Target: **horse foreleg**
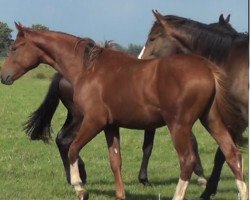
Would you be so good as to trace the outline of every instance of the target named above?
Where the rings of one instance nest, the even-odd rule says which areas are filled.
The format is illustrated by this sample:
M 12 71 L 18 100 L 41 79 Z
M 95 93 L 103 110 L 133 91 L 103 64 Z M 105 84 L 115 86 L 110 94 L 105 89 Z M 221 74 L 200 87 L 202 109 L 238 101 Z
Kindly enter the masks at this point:
M 211 195 L 215 195 L 217 191 L 218 183 L 219 182 L 222 168 L 225 161 L 225 157 L 220 149 L 221 148 L 218 148 L 216 153 L 214 161 L 214 165 L 210 178 L 209 178 L 205 189 L 201 196 L 201 199 L 206 200 L 210 200 Z
M 192 126 L 188 126 L 180 125 L 180 123 L 176 123 L 178 124 L 170 125 L 169 128 L 170 132 L 174 145 L 179 157 L 180 167 L 181 171 L 179 181 L 177 185 L 173 200 L 183 200 L 185 195 L 186 190 L 190 179 L 196 163 L 196 157 L 192 146 L 191 137 L 191 130 Z
M 116 200 L 124 200 L 125 198 L 125 192 L 123 182 L 122 183 L 121 168 L 122 164 L 121 160 L 120 143 L 119 128 L 112 128 L 114 127 L 105 129 L 105 134 L 109 152 L 109 156 L 111 168 L 114 175 L 115 180 L 116 192 Z
M 78 165 L 78 159 L 80 150 L 90 141 L 102 130 L 105 125 L 105 119 L 98 119 L 98 115 L 97 117 L 93 116 L 89 117 L 85 116 L 81 125 L 81 127 L 75 138 L 70 146 L 68 154 L 69 159 L 70 163 L 70 169 L 71 185 L 73 185 L 78 196 L 80 200 L 87 200 L 88 198 L 88 193 L 82 186 L 82 181 L 80 177 Z
M 141 183 L 145 186 L 151 186 L 150 181 L 149 183 L 147 172 L 149 159 L 151 155 L 153 147 L 154 142 L 155 130 L 156 129 L 146 129 L 144 135 L 144 140 L 142 149 L 143 151 L 143 156 L 141 165 L 138 178 L 140 183 Z

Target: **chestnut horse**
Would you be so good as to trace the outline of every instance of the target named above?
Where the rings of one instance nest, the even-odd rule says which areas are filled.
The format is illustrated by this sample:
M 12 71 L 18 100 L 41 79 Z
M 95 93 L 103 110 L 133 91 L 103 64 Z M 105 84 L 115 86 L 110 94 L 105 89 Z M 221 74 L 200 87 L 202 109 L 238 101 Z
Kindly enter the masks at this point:
M 56 142 L 63 162 L 66 175 L 68 183 L 70 183 L 70 177 L 68 155 L 68 151 L 69 147 L 75 136 L 78 127 L 81 122 L 81 119 L 78 119 L 77 109 L 74 108 L 73 99 L 73 92 L 70 83 L 65 80 L 60 74 L 56 74 L 53 78 L 46 96 L 42 103 L 36 111 L 31 114 L 28 121 L 24 124 L 24 128 L 26 132 L 32 140 L 42 140 L 46 142 L 51 138 L 51 121 L 60 99 L 68 111 L 66 120 L 62 128 L 58 134 L 56 138 Z M 150 155 L 152 151 L 155 131 L 153 130 L 146 130 L 144 135 L 143 152 L 143 157 L 139 173 L 138 180 L 146 186 L 150 185 L 147 174 L 147 168 Z M 196 166 L 194 172 L 198 177 L 198 183 L 202 184 L 206 184 L 203 171 L 198 152 L 197 143 L 194 137 L 193 144 L 196 151 L 198 161 Z M 230 15 L 225 20 L 221 14 L 219 22 L 208 25 L 214 30 L 217 31 L 221 31 L 221 29 L 232 29 L 228 23 Z M 81 179 L 86 183 L 86 173 L 84 163 L 79 156 L 79 168 Z
M 227 93 L 227 88 L 224 84 L 226 77 L 214 64 L 201 57 L 193 55 L 175 55 L 161 59 L 139 60 L 124 53 L 96 46 L 92 42 L 64 33 L 48 31 L 34 31 L 19 24 L 15 24 L 18 31 L 17 36 L 10 53 L 3 65 L 1 73 L 1 82 L 5 84 L 10 85 L 28 71 L 43 63 L 50 65 L 68 80 L 73 88 L 73 100 L 83 118 L 81 126 L 69 148 L 70 180 L 80 199 L 88 200 L 88 192 L 83 188 L 78 167 L 78 158 L 80 150 L 97 135 L 100 131 L 104 130 L 108 146 L 111 166 L 114 175 L 116 188 L 116 200 L 125 199 L 125 193 L 121 173 L 121 158 L 119 142 L 119 127 L 138 129 L 156 128 L 167 125 L 179 158 L 180 168 L 180 176 L 173 200 L 183 200 L 191 176 L 197 159 L 193 149 L 191 137 L 193 125 L 198 118 L 217 142 L 225 156 L 226 160 L 234 175 L 242 200 L 248 200 L 247 188 L 243 178 L 241 153 L 236 146 L 233 140 L 241 136 L 229 131 L 224 122 L 224 116 L 234 116 L 236 112 L 226 109 L 231 103 Z
M 239 110 L 241 114 L 236 119 L 228 121 L 228 125 L 235 134 L 241 135 L 248 125 L 248 43 L 248 34 L 239 33 L 230 26 L 229 22 L 229 15 L 225 20 L 221 14 L 219 21 L 220 26 L 214 24 L 208 25 L 189 20 L 181 17 L 169 16 L 162 16 L 159 12 L 153 12 L 157 20 L 154 24 L 149 34 L 148 39 L 145 45 L 144 52 L 140 54 L 142 58 L 157 58 L 178 53 L 194 53 L 205 57 L 217 64 L 221 68 L 223 69 L 228 76 L 228 80 L 230 95 L 234 102 L 234 109 Z M 201 197 L 206 200 L 210 199 L 210 196 L 216 194 L 218 184 L 222 167 L 225 160 L 225 158 L 219 147 L 215 157 L 215 163 L 212 174 Z M 154 134 L 152 134 L 148 137 L 151 142 L 153 147 Z M 237 141 L 238 145 L 242 145 L 244 141 Z

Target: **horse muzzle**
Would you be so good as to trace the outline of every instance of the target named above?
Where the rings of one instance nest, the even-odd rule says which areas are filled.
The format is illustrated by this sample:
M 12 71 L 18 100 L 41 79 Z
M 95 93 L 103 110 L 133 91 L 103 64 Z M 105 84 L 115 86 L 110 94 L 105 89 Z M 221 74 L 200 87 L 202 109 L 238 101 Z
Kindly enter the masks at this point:
M 1 78 L 0 76 L 1 80 L 1 83 L 7 85 L 12 85 L 14 81 L 13 78 L 13 76 L 9 74 L 1 74 Z

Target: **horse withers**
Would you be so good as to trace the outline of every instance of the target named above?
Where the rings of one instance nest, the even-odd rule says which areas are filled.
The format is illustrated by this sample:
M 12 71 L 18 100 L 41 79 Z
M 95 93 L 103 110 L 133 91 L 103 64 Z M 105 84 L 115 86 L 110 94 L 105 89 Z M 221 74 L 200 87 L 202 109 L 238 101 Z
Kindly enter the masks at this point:
M 68 34 L 50 31 L 34 31 L 17 24 L 18 33 L 17 37 L 9 55 L 4 62 L 1 74 L 1 82 L 10 85 L 28 71 L 43 63 L 50 65 L 66 78 L 73 85 L 73 99 L 78 108 L 80 114 L 84 117 L 80 128 L 69 148 L 70 180 L 80 199 L 88 200 L 88 192 L 83 188 L 78 167 L 78 158 L 80 150 L 101 131 L 105 131 L 109 152 L 111 167 L 114 174 L 116 189 L 116 199 L 125 199 L 125 193 L 121 173 L 121 158 L 119 141 L 119 127 L 138 129 L 156 128 L 167 124 L 179 158 L 180 166 L 180 176 L 173 199 L 178 200 L 184 199 L 186 189 L 197 160 L 193 148 L 191 139 L 192 127 L 196 120 L 200 119 L 204 125 L 217 142 L 225 156 L 226 160 L 234 175 L 242 200 L 248 200 L 247 188 L 243 178 L 241 153 L 236 146 L 233 140 L 235 135 L 226 128 L 221 112 L 225 112 L 229 115 L 233 115 L 233 110 L 221 109 L 224 105 L 226 107 L 232 102 L 226 98 L 227 88 L 223 83 L 226 78 L 216 66 L 202 57 L 191 55 L 176 55 L 161 59 L 147 60 L 139 60 L 121 52 L 99 47 L 88 41 Z

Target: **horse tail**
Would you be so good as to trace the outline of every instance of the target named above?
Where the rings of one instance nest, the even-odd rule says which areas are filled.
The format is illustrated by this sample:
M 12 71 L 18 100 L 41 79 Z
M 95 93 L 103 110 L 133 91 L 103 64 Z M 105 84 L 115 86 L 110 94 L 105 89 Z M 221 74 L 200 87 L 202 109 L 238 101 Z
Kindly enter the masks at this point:
M 241 147 L 245 146 L 247 142 L 247 138 L 243 137 L 243 133 L 247 126 L 247 124 L 245 124 L 245 121 L 242 116 L 241 112 L 237 106 L 231 94 L 230 93 L 230 80 L 225 73 L 225 72 L 220 69 L 219 70 L 216 66 L 216 70 L 213 70 L 213 75 L 214 73 L 216 91 L 215 98 L 216 103 L 221 117 L 223 122 L 226 126 L 230 133 L 235 144 Z
M 51 138 L 51 134 L 52 130 L 51 125 L 51 121 L 54 114 L 59 103 L 59 84 L 61 77 L 62 76 L 58 74 L 59 73 L 55 74 L 49 87 L 47 94 L 39 108 L 30 115 L 28 119 L 23 125 L 23 129 L 30 138 L 32 140 L 42 140 L 46 143 L 48 143 Z

